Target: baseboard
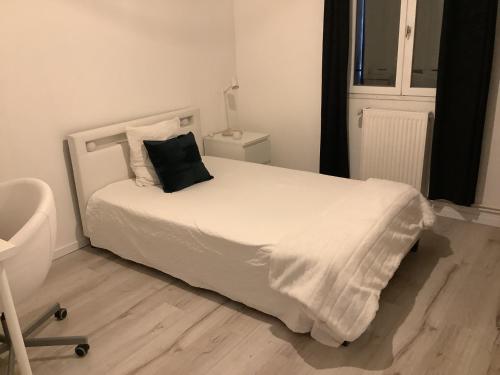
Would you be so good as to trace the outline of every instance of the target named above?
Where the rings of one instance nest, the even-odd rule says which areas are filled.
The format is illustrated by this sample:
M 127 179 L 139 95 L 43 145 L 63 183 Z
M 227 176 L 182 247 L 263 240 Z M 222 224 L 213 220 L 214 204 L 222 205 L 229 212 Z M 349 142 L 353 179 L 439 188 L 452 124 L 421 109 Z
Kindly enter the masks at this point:
M 66 255 L 70 253 L 88 245 L 89 243 L 88 238 L 87 240 L 86 238 L 79 241 L 75 241 L 61 247 L 60 247 L 54 251 L 53 259 L 57 259 Z
M 493 226 L 500 227 L 500 209 L 492 209 L 474 206 L 472 207 L 467 207 L 455 205 L 451 203 L 438 201 L 433 201 L 432 203 L 435 213 L 439 216 L 447 217 L 460 220 Z

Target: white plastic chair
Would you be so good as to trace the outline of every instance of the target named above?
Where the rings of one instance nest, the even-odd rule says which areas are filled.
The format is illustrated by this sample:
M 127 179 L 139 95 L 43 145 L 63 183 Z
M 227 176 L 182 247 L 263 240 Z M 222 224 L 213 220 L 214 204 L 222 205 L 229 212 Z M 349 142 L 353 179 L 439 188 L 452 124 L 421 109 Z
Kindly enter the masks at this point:
M 15 246 L 15 254 L 2 261 L 7 277 L 14 303 L 20 303 L 42 286 L 51 265 L 56 235 L 56 213 L 53 194 L 49 186 L 41 180 L 29 178 L 23 178 L 0 183 L 0 238 Z M 28 337 L 48 319 L 53 316 L 58 320 L 66 319 L 67 311 L 57 303 L 49 309 L 38 319 L 26 328 L 22 333 L 25 346 L 43 346 L 76 345 L 75 351 L 77 355 L 82 357 L 86 355 L 89 349 L 87 338 L 82 336 L 67 337 L 34 338 Z M 0 336 L 0 354 L 9 350 L 9 359 L 8 374 L 14 374 L 14 354 L 9 328 L 9 319 L 4 319 L 8 309 L 0 301 L 0 320 L 5 334 Z

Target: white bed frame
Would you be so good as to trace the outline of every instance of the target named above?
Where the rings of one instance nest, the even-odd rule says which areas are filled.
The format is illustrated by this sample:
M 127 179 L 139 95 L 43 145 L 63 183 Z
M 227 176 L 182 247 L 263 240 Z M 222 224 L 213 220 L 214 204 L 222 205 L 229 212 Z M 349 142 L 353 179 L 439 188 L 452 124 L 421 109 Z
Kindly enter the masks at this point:
M 340 344 L 343 338 L 331 336 L 323 327 L 324 323 L 314 321 L 306 313 L 301 303 L 283 293 L 272 288 L 269 281 L 270 260 L 250 268 L 238 269 L 245 278 L 234 280 L 252 280 L 252 283 L 242 283 L 241 288 L 232 288 L 233 284 L 226 279 L 207 276 L 206 271 L 212 271 L 206 265 L 212 255 L 211 251 L 199 252 L 198 256 L 179 262 L 187 245 L 180 243 L 178 248 L 172 245 L 171 253 L 162 252 L 164 244 L 161 240 L 160 246 L 155 246 L 154 241 L 133 241 L 129 238 L 122 242 L 116 241 L 120 236 L 107 235 L 111 231 L 105 231 L 101 238 L 93 233 L 92 240 L 96 246 L 105 248 L 124 258 L 155 268 L 186 281 L 191 285 L 216 291 L 221 294 L 271 315 L 275 316 L 299 332 L 312 331 L 312 335 L 318 340 L 329 345 Z M 200 118 L 199 109 L 187 108 L 106 126 L 69 135 L 68 140 L 84 234 L 89 237 L 89 232 L 85 222 L 88 201 L 94 193 L 112 183 L 128 179 L 133 176 L 129 166 L 129 149 L 126 138 L 125 129 L 129 126 L 141 126 L 176 117 L 180 118 L 182 132 L 194 132 L 201 154 L 203 151 L 200 130 Z M 230 259 L 225 259 L 216 270 L 221 274 L 236 274 Z M 151 256 L 152 252 L 167 258 Z M 140 244 L 140 251 L 133 242 Z M 177 256 L 177 263 L 170 262 Z M 418 245 L 412 244 L 414 252 Z M 185 266 L 189 267 L 190 272 L 186 272 Z
M 182 131 L 186 133 L 190 131 L 194 134 L 201 154 L 203 154 L 203 144 L 201 136 L 200 115 L 199 109 L 189 107 L 183 109 L 171 111 L 88 130 L 72 134 L 67 137 L 68 141 L 75 182 L 80 213 L 84 234 L 88 237 L 85 218 L 87 203 L 94 192 L 112 183 L 133 177 L 129 164 L 129 149 L 125 132 L 127 126 L 143 126 L 178 117 L 180 119 Z

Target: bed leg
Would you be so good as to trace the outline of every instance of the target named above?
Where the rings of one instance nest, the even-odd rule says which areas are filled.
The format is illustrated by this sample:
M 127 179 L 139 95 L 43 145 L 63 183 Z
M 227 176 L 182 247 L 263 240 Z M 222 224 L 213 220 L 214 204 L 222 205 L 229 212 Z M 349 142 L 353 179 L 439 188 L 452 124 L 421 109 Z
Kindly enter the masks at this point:
M 343 348 L 344 347 L 348 347 L 350 343 L 351 342 L 345 341 L 342 343 Z
M 416 253 L 418 251 L 419 243 L 419 239 L 413 246 L 410 251 L 414 253 Z

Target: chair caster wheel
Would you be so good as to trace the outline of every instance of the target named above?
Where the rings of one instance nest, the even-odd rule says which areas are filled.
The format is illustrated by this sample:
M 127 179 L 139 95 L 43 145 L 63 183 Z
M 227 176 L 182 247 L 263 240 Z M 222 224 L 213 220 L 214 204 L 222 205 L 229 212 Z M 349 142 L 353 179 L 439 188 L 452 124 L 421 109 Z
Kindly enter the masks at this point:
M 81 344 L 75 347 L 75 352 L 78 357 L 84 357 L 87 355 L 90 348 L 89 344 Z
M 56 319 L 60 321 L 65 319 L 67 316 L 67 310 L 65 308 L 61 308 L 55 312 L 54 315 Z

